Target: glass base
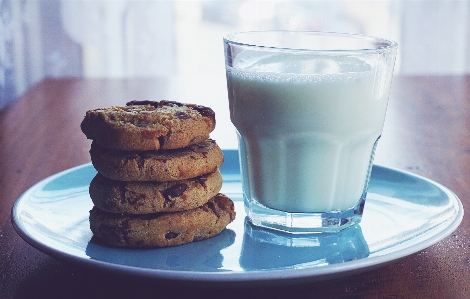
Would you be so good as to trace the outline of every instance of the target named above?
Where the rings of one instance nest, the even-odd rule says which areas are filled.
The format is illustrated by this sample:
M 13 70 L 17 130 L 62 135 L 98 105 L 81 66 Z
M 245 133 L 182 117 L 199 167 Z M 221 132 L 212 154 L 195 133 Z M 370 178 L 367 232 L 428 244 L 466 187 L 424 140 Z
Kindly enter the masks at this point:
M 291 233 L 331 233 L 338 232 L 361 221 L 365 202 L 365 196 L 353 207 L 344 211 L 334 211 L 322 213 L 293 213 L 272 209 L 265 206 L 253 199 L 244 198 L 245 208 L 248 219 L 253 225 Z

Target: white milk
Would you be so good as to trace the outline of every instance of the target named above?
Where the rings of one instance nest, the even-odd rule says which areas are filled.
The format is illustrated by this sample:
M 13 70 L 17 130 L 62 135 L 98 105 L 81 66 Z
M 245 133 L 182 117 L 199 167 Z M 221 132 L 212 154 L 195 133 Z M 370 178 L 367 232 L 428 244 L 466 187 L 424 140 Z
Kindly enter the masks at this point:
M 330 58 L 304 59 L 285 61 L 281 55 L 273 55 L 262 58 L 250 57 L 241 53 L 233 63 L 235 68 L 227 67 L 227 77 L 231 118 L 240 135 L 240 150 L 246 158 L 241 158 L 245 195 L 270 208 L 291 212 L 323 212 L 337 210 L 346 210 L 356 205 L 361 199 L 375 143 L 381 135 L 387 103 L 389 85 L 375 81 L 375 75 L 379 70 L 356 58 L 338 58 L 338 63 Z

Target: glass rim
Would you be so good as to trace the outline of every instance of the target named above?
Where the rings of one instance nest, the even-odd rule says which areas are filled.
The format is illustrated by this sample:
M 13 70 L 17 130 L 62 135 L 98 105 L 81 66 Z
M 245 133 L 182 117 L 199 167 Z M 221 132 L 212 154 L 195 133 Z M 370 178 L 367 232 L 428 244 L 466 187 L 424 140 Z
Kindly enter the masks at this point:
M 316 31 L 269 30 L 265 31 L 262 30 L 258 31 L 244 31 L 236 32 L 226 35 L 223 39 L 225 43 L 241 46 L 270 50 L 305 52 L 335 52 L 339 53 L 356 52 L 379 52 L 397 49 L 398 43 L 392 40 L 363 34 L 343 33 L 338 32 Z M 339 47 L 330 49 L 326 48 L 319 49 L 306 47 L 283 47 L 270 45 L 259 43 L 255 43 L 243 42 L 234 38 L 237 36 L 260 34 L 270 34 L 268 33 L 289 34 L 330 37 L 351 39 L 375 42 L 376 47 L 368 47 L 346 48 L 348 47 L 340 48 Z

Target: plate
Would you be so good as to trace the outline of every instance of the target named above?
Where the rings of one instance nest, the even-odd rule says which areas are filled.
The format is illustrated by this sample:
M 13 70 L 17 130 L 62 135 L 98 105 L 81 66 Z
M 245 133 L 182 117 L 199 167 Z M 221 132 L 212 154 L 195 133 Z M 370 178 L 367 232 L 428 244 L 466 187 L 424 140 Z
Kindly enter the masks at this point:
M 12 222 L 18 234 L 35 248 L 54 257 L 87 266 L 139 276 L 149 277 L 169 282 L 207 284 L 216 282 L 220 285 L 272 285 L 304 283 L 355 274 L 374 269 L 424 249 L 438 242 L 453 232 L 463 219 L 463 207 L 456 195 L 445 187 L 428 179 L 405 171 L 374 165 L 362 223 L 334 234 L 310 234 L 292 235 L 251 226 L 245 219 L 237 151 L 225 150 L 225 164 L 220 168 L 224 179 L 222 192 L 233 199 L 237 215 L 236 220 L 218 235 L 210 239 L 175 247 L 156 249 L 134 249 L 106 247 L 95 240 L 89 228 L 88 213 L 93 204 L 88 194 L 88 186 L 96 172 L 90 163 L 64 171 L 40 181 L 24 193 L 16 202 L 12 210 Z

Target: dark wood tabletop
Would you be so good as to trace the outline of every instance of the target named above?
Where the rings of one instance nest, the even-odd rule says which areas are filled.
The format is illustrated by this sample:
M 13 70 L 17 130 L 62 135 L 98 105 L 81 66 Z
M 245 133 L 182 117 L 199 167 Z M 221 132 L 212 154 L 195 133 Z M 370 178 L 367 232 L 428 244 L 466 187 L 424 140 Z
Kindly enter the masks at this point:
M 10 213 L 14 203 L 25 190 L 44 178 L 61 171 L 90 161 L 88 150 L 90 144 L 78 127 L 87 109 L 126 103 L 129 98 L 147 100 L 158 99 L 156 88 L 161 82 L 134 79 L 129 80 L 48 79 L 35 85 L 16 102 L 0 113 L 0 298 L 167 298 L 201 296 L 209 298 L 470 298 L 470 213 L 465 214 L 462 223 L 456 231 L 438 243 L 417 253 L 375 270 L 347 277 L 305 284 L 285 286 L 219 289 L 216 284 L 212 288 L 163 283 L 155 279 L 141 278 L 98 270 L 50 257 L 26 243 L 15 231 L 11 223 Z M 464 208 L 470 210 L 470 76 L 420 77 L 394 77 L 383 137 L 379 142 L 375 163 L 404 170 L 429 178 L 451 189 L 462 201 Z M 170 99 L 180 101 L 185 99 Z

